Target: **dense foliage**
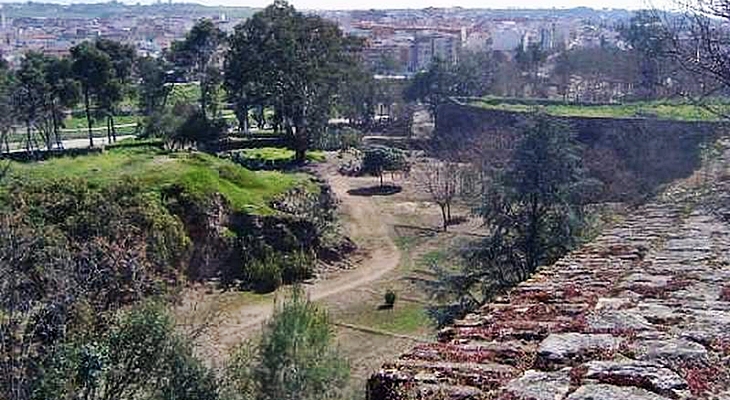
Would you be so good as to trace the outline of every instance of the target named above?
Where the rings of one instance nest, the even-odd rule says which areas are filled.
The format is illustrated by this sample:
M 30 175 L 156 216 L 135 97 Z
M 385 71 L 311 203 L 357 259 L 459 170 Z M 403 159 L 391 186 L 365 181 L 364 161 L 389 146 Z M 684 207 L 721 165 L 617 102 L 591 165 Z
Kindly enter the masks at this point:
M 334 346 L 334 332 L 327 313 L 309 300 L 301 288 L 294 288 L 291 294 L 275 312 L 264 328 L 264 332 L 259 342 L 252 345 L 245 344 L 237 349 L 227 370 L 226 398 L 233 400 L 321 400 L 338 398 L 348 377 L 348 365 Z
M 255 105 L 271 106 L 275 113 L 275 129 L 281 129 L 290 141 L 298 162 L 304 162 L 306 150 L 312 145 L 315 138 L 325 131 L 336 95 L 346 77 L 345 72 L 355 60 L 350 54 L 359 50 L 360 42 L 344 36 L 336 24 L 317 16 L 302 14 L 286 3 L 278 0 L 272 5 L 237 27 L 230 40 L 230 48 L 226 62 L 226 87 L 242 126 L 248 127 L 248 109 Z
M 434 287 L 436 296 L 454 302 L 445 308 L 435 307 L 434 313 L 440 323 L 448 323 L 453 317 L 485 302 L 495 294 L 527 278 L 540 266 L 549 264 L 568 251 L 580 240 L 584 223 L 583 205 L 591 192 L 592 182 L 585 178 L 577 146 L 569 127 L 547 116 L 536 114 L 523 126 L 522 135 L 506 168 L 495 171 L 486 171 L 482 185 L 481 203 L 477 210 L 488 230 L 486 238 L 477 245 L 465 250 L 464 259 L 458 274 L 447 268 L 434 266 L 441 279 Z
M 367 174 L 379 177 L 380 181 L 380 186 L 383 186 L 383 173 L 390 172 L 402 171 L 407 172 L 410 168 L 404 152 L 396 148 L 381 146 L 371 146 L 365 150 L 363 154 L 361 172 Z

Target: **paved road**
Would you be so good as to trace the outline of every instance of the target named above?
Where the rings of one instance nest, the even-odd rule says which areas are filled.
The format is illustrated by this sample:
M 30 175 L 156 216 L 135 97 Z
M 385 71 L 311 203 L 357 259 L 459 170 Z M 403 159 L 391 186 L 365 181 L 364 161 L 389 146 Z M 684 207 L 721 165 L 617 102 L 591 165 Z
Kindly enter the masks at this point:
M 62 141 L 64 149 L 70 149 L 89 148 L 89 138 L 79 138 L 77 139 L 70 139 Z M 26 151 L 24 142 L 14 142 L 10 143 L 11 153 L 22 152 Z M 94 146 L 103 146 L 109 143 L 107 137 L 94 137 Z M 117 136 L 117 142 L 127 139 L 130 139 L 136 137 L 133 135 L 123 135 L 121 136 Z M 45 148 L 41 150 L 42 152 Z

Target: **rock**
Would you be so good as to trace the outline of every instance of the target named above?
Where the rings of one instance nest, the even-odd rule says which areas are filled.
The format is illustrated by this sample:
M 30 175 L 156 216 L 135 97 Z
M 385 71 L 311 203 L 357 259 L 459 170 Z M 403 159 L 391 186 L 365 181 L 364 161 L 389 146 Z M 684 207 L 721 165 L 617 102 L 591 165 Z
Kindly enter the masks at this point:
M 672 276 L 666 275 L 654 275 L 643 273 L 633 273 L 623 279 L 619 287 L 627 289 L 631 289 L 638 286 L 643 287 L 659 288 L 666 287 L 672 279 Z
M 587 369 L 583 379 L 594 380 L 601 383 L 608 383 L 620 386 L 634 386 L 643 388 L 661 394 L 669 395 L 678 390 L 684 390 L 688 387 L 686 381 L 680 377 L 677 373 L 656 363 L 631 360 L 625 361 L 594 361 L 584 364 Z
M 626 297 L 609 297 L 607 298 L 599 298 L 596 303 L 595 310 L 617 310 L 628 307 L 628 306 L 632 306 L 634 302 L 633 299 Z
M 622 387 L 605 384 L 588 384 L 580 387 L 567 398 L 567 400 L 667 400 L 667 398 L 643 389 L 632 387 Z
M 611 352 L 617 349 L 620 343 L 620 339 L 609 334 L 592 334 L 570 333 L 562 333 L 560 334 L 551 334 L 541 343 L 538 349 L 538 362 L 543 366 L 547 368 L 556 365 L 570 365 L 584 360 L 588 357 L 601 352 Z
M 476 400 L 484 398 L 484 393 L 480 390 L 476 388 L 467 386 L 443 385 L 436 385 L 426 384 L 420 386 L 419 389 L 418 398 L 425 399 L 463 400 Z
M 641 343 L 642 353 L 640 359 L 673 365 L 678 363 L 683 364 L 703 365 L 707 363 L 708 359 L 708 352 L 702 345 L 685 339 L 670 339 L 668 340 L 657 340 L 645 341 Z
M 507 393 L 510 399 L 519 400 L 548 400 L 563 399 L 568 393 L 570 389 L 570 378 L 569 374 L 570 368 L 554 372 L 545 372 L 533 370 L 528 370 L 520 377 L 509 382 L 505 388 L 505 393 Z
M 650 330 L 654 330 L 653 325 L 648 322 L 644 317 L 628 310 L 605 310 L 592 315 L 587 318 L 588 328 L 593 331 L 604 332 L 641 331 Z

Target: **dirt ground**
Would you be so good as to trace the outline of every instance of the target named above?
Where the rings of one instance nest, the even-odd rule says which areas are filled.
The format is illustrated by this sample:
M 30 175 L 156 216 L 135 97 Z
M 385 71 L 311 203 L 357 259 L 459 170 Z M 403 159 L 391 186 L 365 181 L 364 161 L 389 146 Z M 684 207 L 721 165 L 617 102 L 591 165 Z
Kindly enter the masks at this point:
M 337 158 L 331 155 L 326 162 L 315 167 L 316 173 L 329 182 L 340 202 L 341 219 L 347 235 L 357 243 L 359 249 L 354 258 L 354 268 L 325 276 L 305 288 L 310 297 L 327 308 L 336 326 L 338 344 L 352 365 L 349 400 L 364 398 L 366 378 L 384 362 L 412 347 L 414 343 L 434 340 L 434 329 L 425 311 L 429 296 L 420 282 L 431 277 L 428 266 L 429 262 L 448 262 L 449 251 L 457 243 L 478 238 L 479 224 L 472 220 L 450 228 L 451 233 L 440 232 L 441 220 L 439 208 L 428 201 L 428 197 L 411 178 L 386 178 L 386 183 L 400 186 L 400 192 L 387 195 L 362 195 L 357 189 L 369 188 L 379 185 L 376 177 L 346 177 L 337 173 Z M 178 312 L 190 327 L 206 327 L 198 337 L 199 354 L 213 366 L 222 366 L 230 350 L 237 344 L 256 335 L 267 318 L 271 315 L 277 294 L 262 296 L 237 292 L 221 293 L 202 287 L 189 290 Z M 381 309 L 386 290 L 392 290 L 398 295 L 394 309 Z M 467 215 L 466 208 L 456 206 L 456 215 Z

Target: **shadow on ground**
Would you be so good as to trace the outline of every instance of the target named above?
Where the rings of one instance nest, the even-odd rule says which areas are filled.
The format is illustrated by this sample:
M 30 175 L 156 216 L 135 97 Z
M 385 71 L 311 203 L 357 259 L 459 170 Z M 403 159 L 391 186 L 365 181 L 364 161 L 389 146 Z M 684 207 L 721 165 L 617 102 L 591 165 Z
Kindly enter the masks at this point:
M 402 187 L 393 185 L 385 185 L 383 186 L 378 186 L 359 188 L 348 190 L 347 193 L 354 196 L 364 196 L 368 197 L 373 196 L 384 196 L 393 195 L 402 192 Z

